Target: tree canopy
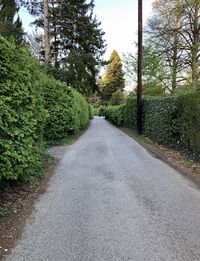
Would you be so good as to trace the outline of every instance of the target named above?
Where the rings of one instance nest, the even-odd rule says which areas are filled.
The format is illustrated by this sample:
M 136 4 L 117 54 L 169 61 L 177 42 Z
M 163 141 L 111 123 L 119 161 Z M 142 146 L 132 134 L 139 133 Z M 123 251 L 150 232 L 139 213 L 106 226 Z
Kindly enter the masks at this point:
M 124 90 L 125 86 L 124 72 L 123 71 L 121 58 L 116 50 L 114 50 L 111 54 L 109 61 L 106 67 L 105 73 L 102 79 L 101 85 L 102 85 L 101 89 L 103 100 L 108 102 L 111 98 L 113 93 L 114 93 L 119 90 L 120 91 L 122 92 Z

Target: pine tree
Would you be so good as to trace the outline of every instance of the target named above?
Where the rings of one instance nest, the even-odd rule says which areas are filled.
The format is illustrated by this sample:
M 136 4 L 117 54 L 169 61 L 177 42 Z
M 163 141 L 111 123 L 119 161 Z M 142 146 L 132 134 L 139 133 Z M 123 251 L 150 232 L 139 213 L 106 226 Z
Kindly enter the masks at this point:
M 19 17 L 19 15 L 15 22 L 15 16 L 18 12 L 19 10 L 16 4 L 15 0 L 0 0 L 0 35 L 8 39 L 13 38 L 16 40 L 16 44 L 19 45 L 21 45 L 23 41 L 23 36 L 24 34 L 22 28 L 22 23 Z
M 102 55 L 105 51 L 105 44 L 103 38 L 104 32 L 101 30 L 99 21 L 96 18 L 93 13 L 94 5 L 93 1 L 79 0 L 67 0 L 53 1 L 49 1 L 49 19 L 51 43 L 50 60 L 50 72 L 56 77 L 62 75 L 62 79 L 82 93 L 89 95 L 97 89 L 96 81 L 96 77 L 98 73 L 98 69 L 102 62 Z M 36 23 L 39 27 L 43 27 L 43 11 L 39 1 L 34 1 L 30 0 L 29 4 L 32 2 L 30 9 L 32 13 L 38 16 Z
M 120 91 L 122 92 L 123 91 L 125 86 L 124 73 L 122 67 L 122 62 L 120 57 L 118 53 L 114 50 L 111 55 L 110 58 L 109 62 L 106 68 L 106 70 L 102 80 L 102 97 L 105 102 L 107 102 L 111 100 L 112 94 L 119 90 Z

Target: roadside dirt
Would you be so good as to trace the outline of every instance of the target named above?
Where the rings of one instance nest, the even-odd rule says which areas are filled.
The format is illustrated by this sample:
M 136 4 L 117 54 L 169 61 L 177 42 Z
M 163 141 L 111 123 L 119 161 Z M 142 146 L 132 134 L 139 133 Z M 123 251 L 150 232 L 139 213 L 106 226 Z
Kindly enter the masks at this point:
M 54 173 L 56 168 L 63 156 L 65 151 L 69 145 L 65 146 L 55 146 L 48 149 L 46 153 L 52 157 L 52 162 L 49 167 L 45 171 L 44 176 L 39 180 L 24 184 L 17 183 L 19 184 L 12 185 L 7 189 L 0 189 L 0 260 L 3 260 L 5 256 L 9 254 L 16 241 L 20 238 L 27 219 L 32 212 L 34 208 L 34 204 L 44 192 L 48 191 L 48 187 L 49 181 L 51 177 Z
M 128 135 L 132 137 L 152 154 L 152 156 L 157 158 L 163 161 L 175 169 L 186 177 L 191 181 L 194 182 L 197 187 L 200 188 L 200 162 L 195 161 L 193 160 L 183 153 L 179 151 L 174 150 L 158 144 L 142 136 L 139 136 L 132 131 L 126 128 L 119 128 L 123 131 Z

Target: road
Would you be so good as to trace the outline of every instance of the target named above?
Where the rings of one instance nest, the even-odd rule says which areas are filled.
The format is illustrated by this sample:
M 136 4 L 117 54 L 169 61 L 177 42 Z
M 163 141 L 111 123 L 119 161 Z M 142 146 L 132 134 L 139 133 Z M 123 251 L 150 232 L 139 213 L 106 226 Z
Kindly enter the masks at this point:
M 95 118 L 86 132 L 77 142 L 67 148 L 64 156 L 50 182 L 48 190 L 36 204 L 34 213 L 28 221 L 21 240 L 19 240 L 11 255 L 7 257 L 6 261 L 125 261 L 200 261 L 200 191 L 191 183 L 180 174 L 158 159 L 153 156 L 131 138 L 101 118 Z

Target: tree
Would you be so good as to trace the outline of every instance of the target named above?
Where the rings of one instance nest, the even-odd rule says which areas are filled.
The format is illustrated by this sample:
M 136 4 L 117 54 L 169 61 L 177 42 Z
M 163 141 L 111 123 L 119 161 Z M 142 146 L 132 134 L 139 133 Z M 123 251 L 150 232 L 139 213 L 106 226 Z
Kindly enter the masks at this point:
M 147 29 L 146 31 L 148 44 L 152 46 L 157 53 L 161 56 L 168 71 L 168 76 L 165 80 L 165 84 L 172 93 L 178 86 L 184 85 L 188 82 L 198 88 L 199 84 L 199 71 L 200 64 L 199 60 L 200 54 L 200 0 L 154 0 L 154 15 L 149 19 Z
M 184 73 L 186 69 L 184 63 L 184 50 L 182 47 L 182 41 L 180 33 L 180 25 L 181 21 L 182 5 L 180 4 L 180 0 L 156 0 L 154 2 L 153 9 L 154 13 L 152 17 L 150 17 L 147 24 L 146 31 L 147 44 L 160 56 L 163 61 L 166 68 L 167 72 L 164 82 L 169 91 L 172 93 L 179 83 L 185 80 L 185 73 Z
M 102 97 L 105 102 L 109 102 L 111 98 L 113 93 L 114 93 L 118 90 L 122 92 L 123 91 L 125 87 L 125 83 L 124 74 L 122 67 L 122 62 L 120 57 L 116 50 L 114 50 L 111 55 L 105 71 L 105 73 L 102 79 L 102 84 L 101 82 L 102 87 L 101 89 Z
M 123 92 L 121 90 L 117 90 L 117 91 L 113 93 L 111 98 L 110 100 L 110 104 L 113 106 L 123 104 L 124 100 L 125 100 L 125 96 Z
M 50 36 L 50 57 L 49 62 L 51 66 L 49 71 L 55 76 L 62 74 L 62 79 L 82 93 L 89 95 L 97 89 L 96 80 L 97 75 L 102 62 L 102 55 L 105 51 L 105 43 L 103 39 L 104 33 L 100 27 L 101 24 L 93 14 L 94 5 L 94 1 L 78 0 L 61 0 L 59 1 L 53 0 L 49 2 L 48 9 L 49 15 L 48 19 Z M 29 10 L 38 17 L 35 22 L 39 27 L 43 27 L 43 21 L 44 17 L 43 12 L 43 7 L 40 1 L 33 1 L 29 1 Z
M 22 44 L 23 43 L 23 39 L 24 33 L 22 29 L 22 23 L 19 17 L 19 15 L 15 21 L 15 15 L 18 13 L 19 9 L 16 4 L 15 0 L 0 0 L 0 35 L 8 39 L 13 38 L 15 39 L 16 43 L 18 46 Z
M 165 93 L 166 88 L 164 80 L 166 76 L 167 72 L 165 70 L 163 62 L 160 56 L 153 51 L 150 46 L 144 46 L 143 49 L 143 94 L 146 95 L 153 96 L 160 95 Z M 131 85 L 137 85 L 137 55 L 133 55 L 130 53 L 126 53 L 128 54 L 124 54 L 123 59 L 124 63 L 125 73 L 127 80 Z

